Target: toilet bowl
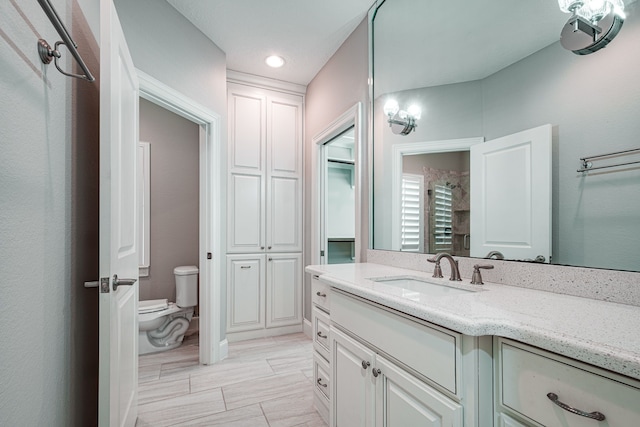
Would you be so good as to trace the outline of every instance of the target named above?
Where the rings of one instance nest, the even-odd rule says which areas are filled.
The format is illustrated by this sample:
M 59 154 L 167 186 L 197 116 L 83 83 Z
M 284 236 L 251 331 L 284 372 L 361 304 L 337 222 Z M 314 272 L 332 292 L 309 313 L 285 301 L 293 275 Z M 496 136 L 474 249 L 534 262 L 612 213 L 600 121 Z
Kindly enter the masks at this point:
M 194 308 L 197 304 L 198 270 L 197 266 L 181 266 L 174 269 L 176 288 L 176 302 L 170 302 L 166 299 L 139 301 L 138 317 L 139 323 L 139 355 L 169 350 L 180 346 L 194 313 Z

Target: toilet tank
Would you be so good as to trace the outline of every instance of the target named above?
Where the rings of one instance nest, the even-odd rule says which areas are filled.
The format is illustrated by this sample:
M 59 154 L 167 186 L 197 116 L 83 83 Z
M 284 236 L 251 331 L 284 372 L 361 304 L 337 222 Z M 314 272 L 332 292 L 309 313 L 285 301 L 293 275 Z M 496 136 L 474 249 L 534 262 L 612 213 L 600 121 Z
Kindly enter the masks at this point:
M 197 305 L 198 275 L 198 266 L 180 266 L 175 268 L 174 269 L 174 273 L 176 285 L 176 304 L 180 307 L 192 307 Z

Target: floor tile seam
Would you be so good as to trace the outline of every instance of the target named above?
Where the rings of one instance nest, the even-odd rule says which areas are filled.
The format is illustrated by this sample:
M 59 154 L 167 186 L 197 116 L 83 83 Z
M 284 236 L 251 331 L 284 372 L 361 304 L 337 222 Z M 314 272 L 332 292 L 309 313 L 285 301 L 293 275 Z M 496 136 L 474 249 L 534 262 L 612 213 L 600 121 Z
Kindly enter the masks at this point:
M 211 392 L 211 391 L 216 389 L 216 388 L 220 389 L 220 390 L 222 394 L 222 390 L 221 387 L 217 387 L 213 389 L 202 390 L 204 391 L 194 393 L 190 393 L 190 392 L 182 394 L 176 396 L 176 395 L 170 397 L 166 397 L 161 399 L 155 400 L 151 402 L 147 402 L 142 404 L 138 403 L 138 408 L 139 410 L 141 406 L 145 406 L 152 403 L 156 403 L 160 402 L 177 398 L 181 398 L 185 396 L 192 396 L 197 395 L 204 392 Z M 226 409 L 226 405 L 225 403 L 225 407 Z
M 235 407 L 230 410 L 233 410 L 246 407 L 257 403 L 260 404 L 260 405 L 262 409 L 262 404 L 268 402 L 279 399 L 295 395 L 296 394 L 300 392 L 296 389 L 289 392 L 285 392 L 284 394 L 280 394 L 266 399 L 255 402 L 256 401 L 252 402 L 236 407 Z M 267 417 L 267 421 L 268 423 L 268 419 Z
M 160 402 L 177 398 L 180 398 L 185 396 L 189 396 L 192 394 L 189 392 L 177 395 L 173 395 L 169 397 L 165 397 L 150 401 L 142 403 L 138 402 L 138 408 L 145 406 L 149 404 L 156 403 Z
M 212 389 L 216 388 L 224 389 L 226 387 L 239 385 L 246 382 L 252 382 L 256 380 L 257 379 L 261 380 L 270 377 L 279 375 L 279 373 L 276 373 L 272 368 L 272 372 L 266 375 L 264 375 L 256 377 L 244 379 L 236 382 L 227 383 L 223 385 L 213 387 Z M 208 388 L 207 388 L 205 388 L 195 393 L 198 393 L 203 391 L 212 390 Z
M 268 417 L 267 416 L 262 405 L 262 402 L 259 402 L 259 406 L 265 420 L 268 426 L 271 427 L 271 424 Z

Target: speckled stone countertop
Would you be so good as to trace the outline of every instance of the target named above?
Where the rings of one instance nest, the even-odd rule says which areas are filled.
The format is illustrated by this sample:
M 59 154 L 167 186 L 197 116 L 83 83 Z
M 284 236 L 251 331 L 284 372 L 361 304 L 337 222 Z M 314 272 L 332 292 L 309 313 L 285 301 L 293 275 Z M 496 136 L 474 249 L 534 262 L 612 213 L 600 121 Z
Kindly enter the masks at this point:
M 467 335 L 476 336 L 490 335 L 506 337 L 640 380 L 640 307 L 626 305 L 499 284 L 470 285 L 468 278 L 461 282 L 451 282 L 447 279 L 433 279 L 429 273 L 369 263 L 355 264 L 323 265 L 306 266 L 306 271 L 320 276 L 321 281 L 335 288 L 397 310 L 404 313 Z M 430 282 L 475 291 L 461 294 L 425 297 L 415 293 L 408 293 L 400 288 L 371 280 L 398 276 L 425 279 Z

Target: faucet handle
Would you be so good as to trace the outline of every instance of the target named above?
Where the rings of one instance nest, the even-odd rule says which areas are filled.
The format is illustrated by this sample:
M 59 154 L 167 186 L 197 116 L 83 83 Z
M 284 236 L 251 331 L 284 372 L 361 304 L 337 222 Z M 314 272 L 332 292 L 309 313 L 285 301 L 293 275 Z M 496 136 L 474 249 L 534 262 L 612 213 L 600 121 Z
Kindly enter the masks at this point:
M 430 261 L 435 263 L 434 271 L 432 277 L 437 278 L 443 278 L 442 271 L 440 264 L 440 261 Z
M 482 275 L 481 277 L 480 269 L 493 269 L 494 267 L 493 265 L 483 264 L 478 264 L 474 265 L 474 270 L 472 276 L 471 284 L 475 284 L 480 285 L 484 284 L 482 280 Z

